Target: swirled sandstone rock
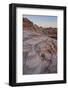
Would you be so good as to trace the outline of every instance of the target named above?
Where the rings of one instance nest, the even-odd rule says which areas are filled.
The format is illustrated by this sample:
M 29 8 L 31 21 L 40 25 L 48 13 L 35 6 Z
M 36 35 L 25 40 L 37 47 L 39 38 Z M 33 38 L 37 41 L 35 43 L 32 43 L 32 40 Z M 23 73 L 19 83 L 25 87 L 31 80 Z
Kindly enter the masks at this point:
M 23 74 L 38 74 L 53 73 L 57 73 L 57 40 L 51 38 L 47 36 L 46 36 L 43 34 L 36 33 L 30 30 L 28 31 L 24 31 L 24 38 L 23 53 Z

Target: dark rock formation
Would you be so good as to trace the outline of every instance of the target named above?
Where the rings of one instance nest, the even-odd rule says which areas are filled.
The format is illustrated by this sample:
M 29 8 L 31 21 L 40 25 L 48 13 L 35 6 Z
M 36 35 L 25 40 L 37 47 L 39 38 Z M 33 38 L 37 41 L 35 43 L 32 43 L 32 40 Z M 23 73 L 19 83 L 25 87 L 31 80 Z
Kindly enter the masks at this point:
M 26 30 L 31 30 L 32 26 L 33 28 L 33 23 L 28 19 L 27 18 L 23 18 L 23 29 Z

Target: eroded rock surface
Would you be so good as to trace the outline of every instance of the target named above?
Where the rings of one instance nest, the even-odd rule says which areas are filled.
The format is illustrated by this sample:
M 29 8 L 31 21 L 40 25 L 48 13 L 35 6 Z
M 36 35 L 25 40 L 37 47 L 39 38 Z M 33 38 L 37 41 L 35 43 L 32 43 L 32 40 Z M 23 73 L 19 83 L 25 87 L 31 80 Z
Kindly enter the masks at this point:
M 28 31 L 24 30 L 24 35 L 23 42 L 24 40 L 23 51 L 23 58 L 24 56 L 23 61 L 23 74 L 38 74 L 53 73 L 57 73 L 57 40 L 54 39 L 47 36 L 48 35 L 45 36 L 44 34 L 38 33 L 35 32 L 30 30 Z

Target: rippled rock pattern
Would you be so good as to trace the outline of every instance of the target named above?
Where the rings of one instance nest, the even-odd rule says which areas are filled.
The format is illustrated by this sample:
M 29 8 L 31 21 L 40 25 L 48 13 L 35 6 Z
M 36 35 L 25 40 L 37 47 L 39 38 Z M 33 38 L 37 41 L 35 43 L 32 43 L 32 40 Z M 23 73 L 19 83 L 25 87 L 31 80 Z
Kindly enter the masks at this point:
M 38 33 L 34 31 L 28 30 L 24 30 L 23 33 L 24 37 L 23 35 L 23 74 L 26 75 L 31 74 L 29 75 L 34 74 L 40 74 L 53 73 L 57 73 L 57 40 L 50 37 L 41 33 Z

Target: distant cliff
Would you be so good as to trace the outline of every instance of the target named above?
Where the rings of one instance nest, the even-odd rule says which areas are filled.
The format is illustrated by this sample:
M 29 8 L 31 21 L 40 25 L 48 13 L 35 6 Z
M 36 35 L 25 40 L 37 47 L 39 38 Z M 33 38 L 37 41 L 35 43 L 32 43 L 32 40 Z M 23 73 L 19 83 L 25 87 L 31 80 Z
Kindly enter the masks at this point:
M 33 27 L 33 23 L 29 20 L 27 18 L 23 18 L 23 29 L 25 30 L 29 30 Z
M 49 27 L 50 28 L 44 28 L 43 31 L 45 34 L 46 35 L 50 36 L 49 37 L 57 39 L 57 28 L 53 28 Z
M 45 28 L 41 27 L 43 26 L 37 26 L 39 25 L 35 24 L 27 18 L 23 18 L 23 30 L 30 30 L 38 33 L 42 33 L 52 38 L 58 39 L 57 38 L 57 28 L 51 28 L 53 27 Z

